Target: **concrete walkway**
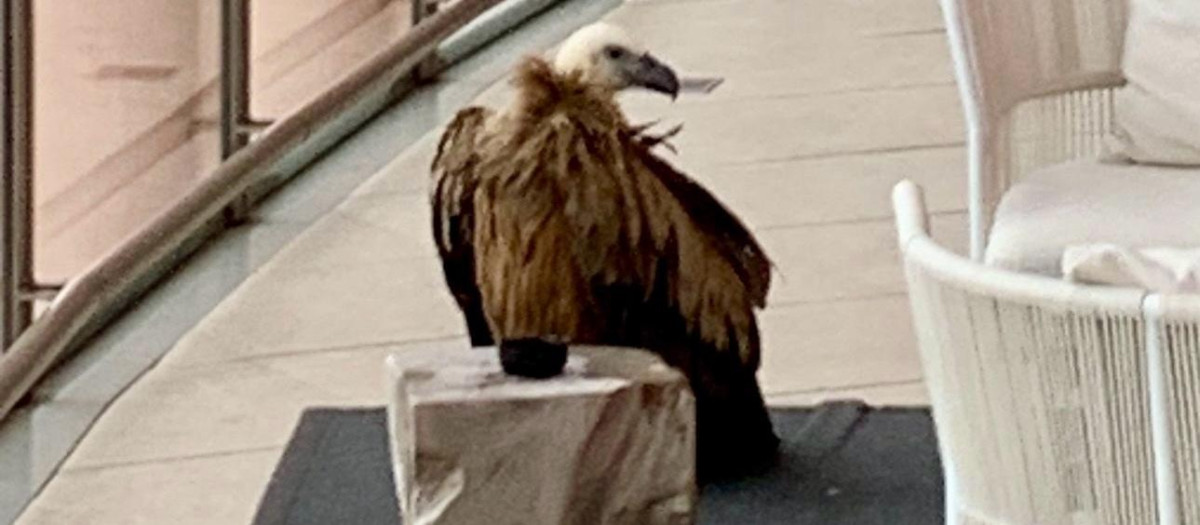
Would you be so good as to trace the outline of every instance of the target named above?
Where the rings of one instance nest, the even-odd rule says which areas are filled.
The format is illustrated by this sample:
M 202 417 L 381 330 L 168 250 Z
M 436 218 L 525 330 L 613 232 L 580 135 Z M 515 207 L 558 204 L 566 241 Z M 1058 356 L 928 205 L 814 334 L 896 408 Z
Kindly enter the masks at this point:
M 922 404 L 926 402 L 894 240 L 888 196 L 894 182 L 909 177 L 926 186 L 936 236 L 960 252 L 966 244 L 961 115 L 935 0 L 631 0 L 607 16 L 644 39 L 652 50 L 686 74 L 725 76 L 727 82 L 710 97 L 684 97 L 676 103 L 634 94 L 624 100 L 632 119 L 685 123 L 676 160 L 753 226 L 780 270 L 763 320 L 765 355 L 761 377 L 772 404 L 811 404 L 823 399 L 855 397 L 877 404 Z M 23 524 L 247 524 L 301 412 L 308 407 L 384 404 L 382 359 L 405 348 L 466 345 L 462 320 L 444 287 L 428 229 L 427 168 L 438 129 L 410 148 L 255 273 L 105 412 L 56 476 L 17 522 Z M 507 86 L 498 84 L 481 94 L 480 101 L 496 105 L 506 100 Z M 489 75 L 511 66 L 497 63 Z

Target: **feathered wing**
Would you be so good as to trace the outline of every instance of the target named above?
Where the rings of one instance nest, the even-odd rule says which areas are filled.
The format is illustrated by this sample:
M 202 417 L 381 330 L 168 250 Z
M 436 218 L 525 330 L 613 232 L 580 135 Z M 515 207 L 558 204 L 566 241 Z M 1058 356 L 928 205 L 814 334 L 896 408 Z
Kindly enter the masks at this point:
M 697 246 L 696 256 L 720 258 L 726 264 L 715 272 L 723 275 L 725 281 L 741 288 L 740 292 L 750 301 L 751 309 L 765 307 L 771 281 L 772 264 L 757 240 L 740 220 L 703 187 L 653 152 L 651 147 L 658 142 L 633 141 L 627 146 L 636 165 L 648 171 L 661 185 L 664 192 L 680 206 L 685 218 L 675 228 L 694 237 L 693 243 Z M 743 364 L 756 371 L 760 362 L 760 350 L 757 344 L 737 346 Z M 747 326 L 745 330 L 757 332 L 757 328 Z M 726 301 L 728 307 L 734 306 Z
M 431 197 L 433 234 L 441 261 L 446 282 L 457 303 L 464 313 L 472 346 L 490 346 L 493 341 L 485 316 L 475 274 L 474 226 L 475 216 L 473 198 L 478 182 L 477 168 L 480 158 L 481 143 L 484 138 L 487 123 L 493 112 L 484 107 L 470 107 L 459 112 L 447 127 L 440 139 L 432 166 L 432 190 Z
M 770 263 L 750 232 L 709 193 L 654 154 L 625 121 L 610 94 L 555 74 L 542 61 L 530 60 L 517 75 L 518 105 L 497 127 L 496 135 L 488 140 L 475 167 L 475 270 L 484 312 L 498 338 L 557 336 L 572 342 L 623 345 L 650 349 L 687 374 L 697 397 L 699 453 L 702 471 L 739 470 L 773 455 L 777 444 L 755 376 L 761 347 L 754 310 L 764 304 L 770 281 Z
M 679 214 L 670 213 L 675 239 L 676 267 L 670 269 L 673 253 L 665 253 L 667 275 L 659 281 L 685 283 L 666 287 L 666 291 L 676 293 L 666 303 L 669 313 L 647 316 L 641 331 L 653 334 L 657 328 L 682 317 L 687 328 L 686 344 L 662 344 L 660 352 L 667 361 L 687 372 L 697 398 L 698 454 L 707 460 L 700 464 L 702 477 L 718 477 L 760 467 L 772 460 L 778 445 L 755 372 L 760 366 L 761 344 L 755 309 L 764 307 L 770 284 L 771 264 L 761 246 L 740 220 L 699 184 L 654 154 L 647 143 L 636 141 L 628 144 L 630 170 L 654 179 L 668 210 L 678 210 Z M 699 319 L 699 323 L 689 323 L 688 319 Z
M 742 222 L 710 193 L 696 182 L 653 153 L 649 146 L 656 145 L 657 140 L 634 147 L 634 153 L 642 164 L 655 175 L 665 188 L 688 212 L 692 221 L 701 234 L 715 242 L 716 248 L 730 263 L 748 289 L 756 307 L 764 308 L 771 281 L 771 262 L 758 242 Z

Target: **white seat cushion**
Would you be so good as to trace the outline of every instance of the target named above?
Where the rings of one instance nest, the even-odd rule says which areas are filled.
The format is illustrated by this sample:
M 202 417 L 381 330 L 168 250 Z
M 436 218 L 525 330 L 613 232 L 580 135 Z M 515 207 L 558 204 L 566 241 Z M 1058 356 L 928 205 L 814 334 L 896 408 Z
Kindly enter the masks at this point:
M 1060 277 L 1062 256 L 1066 248 L 1073 245 L 1107 243 L 1132 248 L 1157 247 L 1193 248 L 1200 245 L 1200 169 L 1136 165 L 1118 165 L 1089 160 L 1058 165 L 1032 172 L 1004 195 L 996 212 L 985 255 L 986 264 L 1011 270 Z

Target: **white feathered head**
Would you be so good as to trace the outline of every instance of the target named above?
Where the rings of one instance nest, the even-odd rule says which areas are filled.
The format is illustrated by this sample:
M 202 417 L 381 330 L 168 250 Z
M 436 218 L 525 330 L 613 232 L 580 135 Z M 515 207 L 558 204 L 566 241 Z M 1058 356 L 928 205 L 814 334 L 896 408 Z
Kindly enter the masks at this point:
M 674 98 L 678 95 L 680 84 L 674 71 L 649 53 L 623 29 L 607 23 L 596 23 L 579 29 L 565 41 L 557 53 L 554 64 L 557 71 L 564 74 L 579 73 L 583 81 L 617 90 L 633 87 L 640 87 L 664 93 Z

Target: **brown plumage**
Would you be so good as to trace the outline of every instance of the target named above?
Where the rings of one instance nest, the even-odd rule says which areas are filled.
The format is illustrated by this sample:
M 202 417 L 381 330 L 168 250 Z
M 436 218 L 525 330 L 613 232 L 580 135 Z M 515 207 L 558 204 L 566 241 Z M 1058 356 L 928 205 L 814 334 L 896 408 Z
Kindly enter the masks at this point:
M 475 106 L 461 111 L 443 134 L 433 166 L 433 227 L 447 282 L 466 317 L 473 345 L 482 346 L 501 340 L 533 337 L 556 338 L 578 344 L 604 344 L 648 348 L 686 373 L 697 398 L 699 467 L 703 477 L 746 471 L 773 457 L 777 444 L 755 376 L 760 360 L 760 344 L 754 309 L 764 307 L 772 268 L 762 249 L 742 223 L 706 191 L 650 150 L 661 141 L 627 122 L 615 102 L 613 86 L 584 81 L 581 73 L 562 74 L 540 58 L 529 58 L 520 65 L 514 79 L 516 102 L 503 113 Z

